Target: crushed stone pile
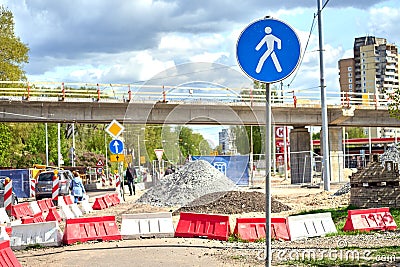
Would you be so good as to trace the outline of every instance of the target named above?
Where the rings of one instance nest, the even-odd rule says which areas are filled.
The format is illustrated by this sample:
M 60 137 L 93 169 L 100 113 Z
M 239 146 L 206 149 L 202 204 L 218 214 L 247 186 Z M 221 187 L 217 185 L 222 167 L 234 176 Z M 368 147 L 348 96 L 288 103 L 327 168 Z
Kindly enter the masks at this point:
M 211 193 L 229 191 L 236 187 L 235 186 L 234 182 L 216 169 L 208 162 L 203 160 L 198 160 L 196 161 L 188 162 L 179 170 L 174 173 L 164 177 L 155 185 L 151 188 L 138 199 L 136 203 L 143 203 L 161 207 L 176 206 L 183 206 L 196 199 L 204 195 Z
M 249 192 L 243 191 L 229 191 L 227 192 L 218 192 L 205 195 L 191 202 L 186 206 L 180 208 L 174 212 L 174 216 L 182 212 L 209 213 L 238 214 L 252 212 L 265 212 L 266 208 L 265 201 L 265 193 L 254 191 Z M 286 211 L 291 209 L 290 207 L 273 198 L 272 197 L 271 206 L 271 213 L 278 213 L 282 211 Z

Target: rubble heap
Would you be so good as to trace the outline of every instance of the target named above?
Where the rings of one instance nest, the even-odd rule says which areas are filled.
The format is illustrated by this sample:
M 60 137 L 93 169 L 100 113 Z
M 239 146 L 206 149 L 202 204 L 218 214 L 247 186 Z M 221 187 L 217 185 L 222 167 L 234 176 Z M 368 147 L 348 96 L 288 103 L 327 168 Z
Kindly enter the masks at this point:
M 174 216 L 182 212 L 209 213 L 238 214 L 252 212 L 266 212 L 265 198 L 266 198 L 264 193 L 255 191 L 251 192 L 241 191 L 230 191 L 228 192 L 220 192 L 207 194 L 195 200 L 184 207 L 182 207 L 174 212 Z M 278 213 L 282 211 L 286 211 L 291 209 L 290 207 L 273 198 L 272 197 L 271 206 L 271 213 Z
M 164 177 L 137 200 L 138 203 L 143 203 L 161 207 L 178 206 L 183 206 L 196 199 L 204 195 L 211 193 L 229 191 L 235 188 L 235 184 L 227 177 L 216 169 L 209 163 L 203 160 L 194 161 L 186 163 L 181 169 L 170 175 Z

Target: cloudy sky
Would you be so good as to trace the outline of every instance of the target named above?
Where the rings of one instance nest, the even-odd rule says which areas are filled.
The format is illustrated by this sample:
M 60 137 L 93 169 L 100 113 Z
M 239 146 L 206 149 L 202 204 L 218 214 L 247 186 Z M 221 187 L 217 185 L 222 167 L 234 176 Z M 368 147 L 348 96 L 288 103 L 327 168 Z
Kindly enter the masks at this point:
M 191 62 L 216 62 L 237 68 L 235 49 L 237 40 L 242 30 L 251 22 L 269 15 L 286 22 L 293 27 L 299 36 L 304 50 L 316 10 L 316 0 L 289 0 L 281 1 L 267 0 L 227 1 L 153 0 L 99 0 L 95 1 L 89 0 L 0 0 L 0 4 L 12 11 L 14 15 L 16 35 L 30 47 L 30 62 L 24 67 L 31 81 L 58 81 L 120 83 L 131 83 L 149 79 L 158 73 L 175 65 Z M 327 86 L 332 90 L 338 87 L 338 77 L 337 62 L 340 58 L 352 56 L 352 47 L 355 36 L 373 35 L 386 38 L 393 43 L 400 43 L 400 31 L 396 30 L 400 22 L 400 6 L 397 0 L 386 1 L 374 0 L 330 0 L 323 11 L 325 73 Z M 315 25 L 303 62 L 295 79 L 288 78 L 283 82 L 297 88 L 313 88 L 319 85 L 318 47 L 317 26 Z
M 133 0 L 68 0 L 0 0 L 0 3 L 13 12 L 14 16 L 16 35 L 30 47 L 30 62 L 24 67 L 30 81 L 61 81 L 107 83 L 133 83 L 150 79 L 159 73 L 169 68 L 183 63 L 204 62 L 213 62 L 223 64 L 239 70 L 235 52 L 237 39 L 242 31 L 249 23 L 269 15 L 286 22 L 293 27 L 299 36 L 304 50 L 317 7 L 317 0 L 287 0 L 283 1 L 269 0 L 248 0 L 244 1 L 210 0 Z M 323 11 L 324 52 L 326 85 L 329 91 L 338 91 L 338 74 L 337 63 L 339 59 L 352 56 L 352 45 L 355 37 L 370 35 L 387 38 L 389 42 L 398 44 L 400 40 L 400 6 L 398 0 L 329 0 Z M 290 77 L 284 80 L 285 86 L 305 90 L 319 90 L 318 36 L 317 25 L 314 26 L 302 65 L 298 69 L 296 78 Z

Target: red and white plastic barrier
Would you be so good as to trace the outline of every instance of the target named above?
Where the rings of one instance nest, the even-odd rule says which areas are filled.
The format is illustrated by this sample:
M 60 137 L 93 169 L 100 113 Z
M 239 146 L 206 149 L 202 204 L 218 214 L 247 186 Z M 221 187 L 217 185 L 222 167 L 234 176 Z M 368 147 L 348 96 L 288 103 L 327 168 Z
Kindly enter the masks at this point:
M 109 183 L 111 187 L 113 183 L 113 175 L 111 174 L 109 174 Z
M 34 198 L 35 196 L 35 191 L 36 179 L 32 178 L 34 179 L 30 179 L 30 197 Z
M 115 175 L 116 185 L 116 191 L 119 192 L 121 188 L 119 187 L 121 187 L 121 183 L 120 178 L 118 174 Z
M 5 209 L 8 214 L 11 214 L 12 198 L 12 180 L 10 179 L 5 179 L 5 183 L 4 198 L 4 205 Z
M 103 173 L 102 175 L 102 187 L 105 187 L 106 185 L 106 177 Z
M 57 173 L 55 173 L 55 175 L 53 177 L 53 181 L 52 194 L 52 198 L 53 202 L 58 202 L 59 188 L 59 179 Z

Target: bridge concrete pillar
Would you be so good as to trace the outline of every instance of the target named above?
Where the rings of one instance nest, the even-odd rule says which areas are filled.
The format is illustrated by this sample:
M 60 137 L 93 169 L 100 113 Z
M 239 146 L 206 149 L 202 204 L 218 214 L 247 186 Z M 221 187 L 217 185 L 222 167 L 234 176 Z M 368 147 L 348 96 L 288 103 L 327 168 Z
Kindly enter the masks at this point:
M 342 182 L 344 181 L 343 156 L 343 146 L 342 142 L 343 138 L 343 134 L 342 127 L 333 127 L 329 126 L 329 141 L 330 159 L 330 163 L 331 167 L 330 170 L 331 178 L 331 182 Z M 321 145 L 321 155 L 324 153 L 322 144 L 323 140 L 322 131 L 320 137 Z
M 291 182 L 292 184 L 305 183 L 311 183 L 311 175 L 312 171 L 311 166 L 311 154 L 310 135 L 308 131 L 305 127 L 296 127 L 290 131 L 290 152 Z

